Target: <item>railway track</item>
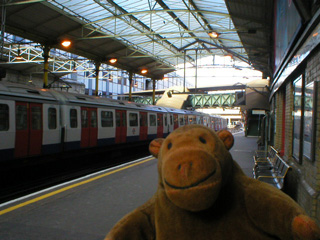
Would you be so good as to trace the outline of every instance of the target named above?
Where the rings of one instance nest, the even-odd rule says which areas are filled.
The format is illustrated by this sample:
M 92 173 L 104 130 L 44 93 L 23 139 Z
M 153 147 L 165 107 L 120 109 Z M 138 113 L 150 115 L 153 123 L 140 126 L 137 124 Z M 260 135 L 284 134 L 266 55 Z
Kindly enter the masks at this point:
M 0 203 L 8 201 L 67 181 L 68 181 L 105 169 L 149 155 L 148 148 L 148 143 L 139 143 L 141 144 L 122 145 L 103 150 L 99 149 L 98 151 L 90 150 L 80 153 L 75 152 L 67 155 L 63 155 L 49 156 L 45 158 L 34 158 L 24 159 L 18 162 L 7 164 L 0 164 Z

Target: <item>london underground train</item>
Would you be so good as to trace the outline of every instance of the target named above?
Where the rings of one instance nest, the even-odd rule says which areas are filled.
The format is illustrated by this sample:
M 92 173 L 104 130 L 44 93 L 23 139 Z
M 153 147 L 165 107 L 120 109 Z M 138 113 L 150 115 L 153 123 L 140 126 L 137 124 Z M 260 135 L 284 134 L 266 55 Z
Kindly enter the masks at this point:
M 209 127 L 217 131 L 226 127 L 226 120 L 218 116 L 213 116 L 199 112 L 186 110 L 147 105 L 111 99 L 39 88 L 30 86 L 6 82 L 0 84 L 0 162 L 36 156 L 43 156 L 53 154 L 96 148 L 141 141 L 147 141 L 159 137 L 165 137 L 176 128 L 188 124 L 201 124 Z

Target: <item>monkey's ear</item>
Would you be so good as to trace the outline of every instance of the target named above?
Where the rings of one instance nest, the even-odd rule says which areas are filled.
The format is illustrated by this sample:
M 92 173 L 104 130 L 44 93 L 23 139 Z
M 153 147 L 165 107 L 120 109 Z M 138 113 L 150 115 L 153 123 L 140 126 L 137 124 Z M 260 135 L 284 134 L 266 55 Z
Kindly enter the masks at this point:
M 149 151 L 153 156 L 157 158 L 160 150 L 160 148 L 164 140 L 164 138 L 157 138 L 150 142 L 149 147 Z
M 226 130 L 221 130 L 217 132 L 217 134 L 224 144 L 225 146 L 228 150 L 231 149 L 234 143 L 234 139 L 232 133 Z

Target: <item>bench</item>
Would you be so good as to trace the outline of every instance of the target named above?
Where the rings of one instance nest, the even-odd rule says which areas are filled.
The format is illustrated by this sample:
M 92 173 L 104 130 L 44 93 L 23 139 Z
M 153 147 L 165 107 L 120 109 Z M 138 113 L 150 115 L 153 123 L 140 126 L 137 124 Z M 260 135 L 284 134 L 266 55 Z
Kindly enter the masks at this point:
M 278 150 L 277 150 L 272 146 L 270 146 L 268 151 L 262 150 L 256 150 L 254 155 L 253 158 L 254 162 L 266 160 L 269 157 L 273 157 L 274 155 L 279 153 Z
M 254 165 L 254 169 L 261 168 L 266 168 L 270 169 L 273 168 L 274 165 L 276 160 L 276 156 L 278 153 L 278 152 L 274 147 L 270 146 L 268 152 L 259 150 L 256 151 L 253 157 Z
M 260 181 L 265 182 L 280 189 L 282 189 L 284 185 L 284 181 L 288 171 L 291 167 L 277 154 L 273 165 L 272 168 L 258 168 L 254 169 L 254 178 L 259 180 Z

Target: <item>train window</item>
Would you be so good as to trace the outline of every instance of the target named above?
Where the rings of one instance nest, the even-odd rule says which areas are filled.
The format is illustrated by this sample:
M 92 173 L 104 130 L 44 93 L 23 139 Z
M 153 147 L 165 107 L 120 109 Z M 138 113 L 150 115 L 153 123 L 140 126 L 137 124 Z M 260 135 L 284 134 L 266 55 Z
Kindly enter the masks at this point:
M 122 126 L 127 126 L 126 116 L 126 112 L 124 110 L 122 113 Z
M 178 115 L 174 115 L 174 125 L 178 125 Z
M 48 128 L 51 129 L 56 129 L 57 125 L 57 115 L 56 108 L 49 108 L 48 111 Z
M 9 128 L 9 109 L 8 105 L 4 104 L 0 104 L 0 131 L 7 131 Z
M 101 111 L 101 126 L 104 127 L 113 127 L 113 112 L 109 111 Z
M 147 121 L 147 114 L 145 113 L 140 113 L 140 125 L 141 127 L 146 126 L 148 126 Z
M 81 124 L 82 128 L 87 128 L 88 126 L 88 111 L 86 109 L 82 109 L 81 112 Z
M 158 126 L 163 126 L 163 118 L 162 114 L 159 114 L 157 120 Z
M 97 114 L 96 110 L 92 110 L 91 113 L 91 124 L 90 124 L 92 128 L 96 128 L 97 126 Z
M 73 128 L 77 128 L 77 110 L 75 109 L 70 109 L 70 127 Z
M 184 117 L 183 116 L 179 116 L 179 123 L 181 125 L 179 126 L 184 125 Z
M 191 118 L 191 124 L 196 124 L 196 118 L 197 117 L 193 116 Z
M 31 109 L 31 125 L 33 130 L 41 130 L 41 125 L 42 127 L 41 120 L 42 119 L 41 112 L 41 107 L 37 106 L 32 106 Z
M 167 117 L 166 114 L 164 120 L 165 118 L 165 126 L 169 125 L 168 124 L 167 121 L 168 123 L 167 118 Z
M 173 117 L 174 116 L 170 115 L 170 125 L 173 125 Z
M 121 112 L 116 112 L 116 127 L 120 127 L 121 125 Z
M 138 125 L 138 114 L 136 113 L 129 113 L 129 121 L 130 127 L 137 127 Z
M 152 114 L 150 114 L 149 117 L 150 126 L 156 126 L 156 115 Z
M 17 105 L 16 108 L 16 129 L 19 130 L 26 130 L 28 125 L 27 126 L 28 122 L 27 107 L 26 105 Z

